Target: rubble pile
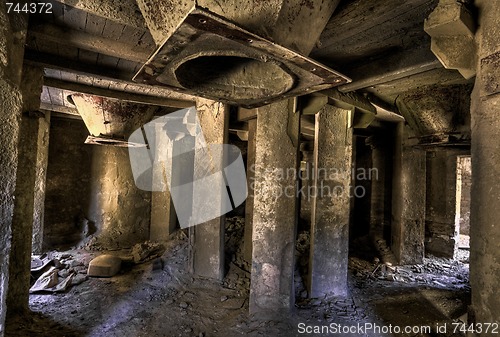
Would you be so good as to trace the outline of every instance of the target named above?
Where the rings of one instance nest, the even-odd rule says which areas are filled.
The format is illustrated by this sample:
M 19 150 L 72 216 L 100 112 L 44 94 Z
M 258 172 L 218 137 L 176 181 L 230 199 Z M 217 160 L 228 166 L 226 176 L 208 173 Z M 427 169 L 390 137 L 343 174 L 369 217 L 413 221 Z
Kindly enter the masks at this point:
M 244 229 L 245 221 L 244 217 L 238 216 L 234 216 L 232 217 L 226 217 L 225 228 L 225 242 L 226 264 L 228 271 L 226 276 L 223 282 L 223 286 L 230 289 L 239 289 L 248 292 L 250 287 L 250 272 L 251 266 L 249 262 L 244 259 Z
M 63 292 L 71 287 L 82 283 L 88 279 L 87 270 L 88 264 L 70 254 L 66 253 L 61 254 L 56 252 L 52 252 L 39 256 L 33 256 L 31 265 L 32 281 L 30 293 L 45 292 Z
M 430 285 L 445 288 L 460 288 L 469 289 L 469 272 L 468 265 L 456 260 L 432 257 L 424 258 L 424 264 L 396 266 L 389 262 L 382 263 L 377 257 L 372 263 L 352 256 L 349 260 L 349 267 L 358 279 L 375 281 L 380 280 L 405 283 L 412 283 Z

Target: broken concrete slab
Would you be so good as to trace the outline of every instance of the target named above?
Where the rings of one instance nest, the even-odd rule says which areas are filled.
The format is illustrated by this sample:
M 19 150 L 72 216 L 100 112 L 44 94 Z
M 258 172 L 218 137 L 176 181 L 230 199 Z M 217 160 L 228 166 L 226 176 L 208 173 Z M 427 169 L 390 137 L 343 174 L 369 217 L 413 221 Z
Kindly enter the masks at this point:
M 111 255 L 106 254 L 97 257 L 92 260 L 89 265 L 88 270 L 88 275 L 94 277 L 111 277 L 115 275 L 120 271 L 121 267 L 122 260 L 118 257 Z

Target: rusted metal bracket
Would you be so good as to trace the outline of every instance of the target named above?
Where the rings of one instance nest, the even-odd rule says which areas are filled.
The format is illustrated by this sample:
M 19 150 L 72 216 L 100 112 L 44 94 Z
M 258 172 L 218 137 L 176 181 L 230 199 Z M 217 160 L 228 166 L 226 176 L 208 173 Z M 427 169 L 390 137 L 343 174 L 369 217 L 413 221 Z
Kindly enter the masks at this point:
M 134 77 L 134 81 L 159 86 L 165 86 L 175 90 L 247 108 L 252 108 L 268 104 L 280 100 L 326 89 L 350 82 L 349 78 L 307 57 L 248 31 L 225 19 L 196 6 L 185 18 L 171 37 L 164 42 Z M 231 76 L 238 80 L 232 81 Z

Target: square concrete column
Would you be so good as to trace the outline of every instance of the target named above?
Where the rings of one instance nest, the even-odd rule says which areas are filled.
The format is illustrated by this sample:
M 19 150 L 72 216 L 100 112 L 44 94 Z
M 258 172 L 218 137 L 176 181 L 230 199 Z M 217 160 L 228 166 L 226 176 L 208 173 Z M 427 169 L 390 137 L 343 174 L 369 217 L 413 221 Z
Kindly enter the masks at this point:
M 372 151 L 372 167 L 375 174 L 371 176 L 371 197 L 370 220 L 370 237 L 376 241 L 384 238 L 384 230 L 391 220 L 386 217 L 387 210 L 390 210 L 390 194 L 391 180 L 386 178 L 391 177 L 391 169 L 389 165 L 392 157 L 392 145 L 386 135 L 387 131 L 384 133 L 376 133 L 370 137 L 369 143 Z
M 295 239 L 298 214 L 297 193 L 297 175 L 299 166 L 298 141 L 300 126 L 300 116 L 295 107 L 295 99 L 282 101 L 258 108 L 257 115 L 256 149 L 255 160 L 255 180 L 253 226 L 253 245 L 250 296 L 249 308 L 251 314 L 263 311 L 288 311 L 294 305 L 294 291 L 293 287 Z
M 254 199 L 255 166 L 256 145 L 256 141 L 257 119 L 255 118 L 248 121 L 248 131 L 247 154 L 247 170 L 246 170 L 248 185 L 248 194 L 245 205 L 245 217 L 244 240 L 244 257 L 246 261 L 250 263 L 252 259 L 252 243 Z
M 43 235 L 43 218 L 45 194 L 45 181 L 48 158 L 49 115 L 46 117 L 38 111 L 40 104 L 40 98 L 43 82 L 43 68 L 24 66 L 21 87 L 23 95 L 23 104 L 18 152 L 18 162 L 14 214 L 12 228 L 12 248 L 9 268 L 10 272 L 9 291 L 7 303 L 9 313 L 22 312 L 28 310 L 28 298 L 30 283 L 30 276 L 32 244 L 32 237 L 36 238 L 35 244 L 40 252 Z
M 38 118 L 34 121 L 35 127 L 35 131 L 32 135 L 36 135 L 36 153 L 35 180 L 33 221 L 32 236 L 32 254 L 42 254 L 43 241 L 44 223 L 46 184 L 47 168 L 48 164 L 49 146 L 50 118 L 52 114 L 48 111 L 44 111 L 44 117 Z
M 472 296 L 472 308 L 469 323 L 500 322 L 500 296 L 498 296 L 498 285 L 500 277 L 500 229 L 499 225 L 500 213 L 500 188 L 499 184 L 500 166 L 500 154 L 498 144 L 500 144 L 500 85 L 500 46 L 498 42 L 500 38 L 500 7 L 496 1 L 482 0 L 476 0 L 475 4 L 479 11 L 479 29 L 475 36 L 478 47 L 478 59 L 476 80 L 471 102 L 471 129 L 472 133 L 471 156 L 472 174 L 470 228 L 470 277 Z M 491 334 L 481 334 L 486 337 Z
M 221 215 L 215 219 L 190 227 L 191 254 L 190 259 L 192 272 L 196 275 L 222 281 L 224 274 L 224 234 L 225 216 Z M 221 103 L 205 99 L 198 99 L 196 103 L 198 117 L 204 137 L 207 146 L 226 143 L 228 136 L 228 127 L 229 107 Z M 193 191 L 193 214 L 201 214 L 204 208 L 222 207 L 227 192 L 225 186 L 207 186 L 203 184 L 194 184 Z M 224 158 L 217 156 L 210 158 L 204 158 L 208 153 L 201 147 L 205 144 L 197 144 L 195 150 L 194 181 L 205 176 L 206 164 L 215 167 L 224 167 Z M 214 160 L 222 160 L 222 162 L 209 162 Z M 200 137 L 196 137 L 198 143 Z M 204 165 L 195 164 L 200 163 Z
M 169 187 L 172 183 L 173 159 L 174 141 L 169 139 L 163 130 L 165 126 L 163 122 L 156 124 L 155 140 L 159 164 L 153 166 L 153 186 L 157 187 L 161 187 L 162 191 L 152 191 L 151 208 L 150 233 L 150 240 L 159 241 L 164 241 L 168 239 L 169 235 L 173 233 L 176 227 L 177 220 L 175 210 L 171 196 Z
M 7 15 L 5 6 L 0 6 L 0 54 L 0 103 L 0 150 L 0 273 L 0 336 L 4 336 L 5 319 L 7 311 L 6 301 L 10 283 L 9 259 L 11 258 L 11 251 L 12 243 L 11 238 L 13 222 L 14 202 L 14 194 L 16 183 L 16 175 L 18 164 L 18 145 L 20 125 L 20 119 L 22 108 L 22 98 L 20 88 L 25 36 L 27 27 L 27 20 L 20 17 L 12 21 L 14 15 Z M 25 239 L 31 243 L 31 237 Z
M 426 192 L 425 186 L 426 178 L 426 155 L 425 151 L 411 147 L 408 143 L 408 131 L 402 121 L 396 128 L 395 147 L 394 154 L 392 216 L 391 234 L 392 240 L 391 248 L 397 260 L 401 264 L 417 264 L 423 262 L 424 252 L 425 214 Z
M 457 196 L 457 186 L 457 174 L 458 156 L 467 154 L 467 151 L 456 149 L 442 149 L 434 151 L 428 151 L 427 156 L 426 217 L 426 229 L 430 236 L 426 238 L 426 243 L 425 247 L 426 251 L 436 256 L 450 258 L 454 258 L 455 253 L 458 249 L 459 221 L 457 221 Z
M 346 296 L 348 291 L 347 284 L 348 260 L 349 225 L 352 185 L 352 176 L 351 172 L 353 152 L 352 148 L 353 130 L 350 126 L 351 116 L 351 111 L 327 105 L 316 114 L 313 179 L 312 202 L 311 238 L 309 272 L 309 296 L 315 298 L 327 295 Z

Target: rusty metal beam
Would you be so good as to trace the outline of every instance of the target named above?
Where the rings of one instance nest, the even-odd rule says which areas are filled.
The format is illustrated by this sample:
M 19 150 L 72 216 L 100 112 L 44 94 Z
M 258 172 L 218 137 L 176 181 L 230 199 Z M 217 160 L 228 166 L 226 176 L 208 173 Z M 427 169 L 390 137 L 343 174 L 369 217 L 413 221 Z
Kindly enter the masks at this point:
M 144 95 L 95 87 L 73 82 L 59 80 L 51 78 L 44 78 L 44 85 L 51 87 L 63 89 L 72 92 L 84 93 L 101 96 L 148 104 L 162 106 L 180 108 L 192 107 L 194 102 L 171 99 L 163 97 Z

